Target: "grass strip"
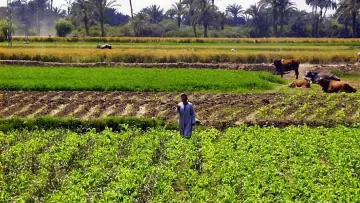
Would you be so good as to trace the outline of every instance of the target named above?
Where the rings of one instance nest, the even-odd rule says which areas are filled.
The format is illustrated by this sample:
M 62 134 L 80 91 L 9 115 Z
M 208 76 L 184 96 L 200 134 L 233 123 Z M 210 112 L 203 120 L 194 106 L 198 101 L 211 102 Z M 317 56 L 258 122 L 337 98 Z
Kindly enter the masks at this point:
M 279 84 L 285 84 L 285 81 L 269 73 L 232 70 L 190 69 L 167 69 L 121 68 L 114 69 L 112 68 L 69 68 L 65 67 L 57 68 L 28 67 L 14 66 L 0 67 L 0 89 L 9 90 L 19 90 L 58 91 L 62 90 L 69 91 L 82 91 L 86 90 L 91 91 L 146 91 L 161 92 L 165 91 L 174 92 L 232 92 L 236 93 L 259 92 L 273 89 Z

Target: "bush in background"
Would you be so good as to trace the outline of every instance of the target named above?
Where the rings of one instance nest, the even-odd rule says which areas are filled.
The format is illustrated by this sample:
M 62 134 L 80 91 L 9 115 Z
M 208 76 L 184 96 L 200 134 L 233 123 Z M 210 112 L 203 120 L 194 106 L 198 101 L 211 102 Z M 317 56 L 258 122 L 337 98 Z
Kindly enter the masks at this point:
M 72 26 L 71 22 L 64 19 L 58 19 L 60 20 L 56 21 L 55 26 L 56 32 L 59 37 L 64 37 L 72 32 Z

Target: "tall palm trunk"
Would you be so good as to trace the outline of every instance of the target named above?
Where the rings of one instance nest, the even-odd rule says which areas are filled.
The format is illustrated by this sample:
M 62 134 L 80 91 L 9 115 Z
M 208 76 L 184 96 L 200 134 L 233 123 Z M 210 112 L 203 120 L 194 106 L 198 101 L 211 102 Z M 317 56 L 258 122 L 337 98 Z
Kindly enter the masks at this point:
M 196 24 L 195 23 L 191 26 L 193 26 L 194 37 L 197 38 Z
M 357 10 L 353 10 L 352 13 L 352 38 L 356 38 L 356 23 L 357 25 L 356 21 L 357 15 Z
M 274 34 L 275 37 L 278 37 L 277 26 L 276 22 L 277 16 L 276 5 L 275 7 L 276 3 L 276 0 L 273 1 L 274 6 L 272 11 L 273 13 L 271 14 L 273 14 L 272 18 L 272 22 Z
M 101 30 L 101 36 L 104 37 L 105 37 L 104 22 L 104 12 L 102 8 L 100 11 L 99 22 L 100 20 Z
M 208 24 L 206 21 L 204 24 L 204 37 L 207 38 L 208 36 Z
M 131 13 L 132 21 L 134 18 L 133 13 L 132 0 L 129 0 Z
M 284 13 L 282 10 L 280 13 L 280 37 L 283 37 L 284 33 Z
M 90 35 L 89 32 L 88 19 L 87 14 L 85 10 L 86 9 L 83 9 L 84 19 L 83 19 L 86 32 L 86 36 L 89 36 Z
M 50 9 L 52 12 L 53 8 L 53 0 L 50 0 Z
M 177 17 L 178 28 L 182 27 L 181 26 L 181 16 L 179 13 Z

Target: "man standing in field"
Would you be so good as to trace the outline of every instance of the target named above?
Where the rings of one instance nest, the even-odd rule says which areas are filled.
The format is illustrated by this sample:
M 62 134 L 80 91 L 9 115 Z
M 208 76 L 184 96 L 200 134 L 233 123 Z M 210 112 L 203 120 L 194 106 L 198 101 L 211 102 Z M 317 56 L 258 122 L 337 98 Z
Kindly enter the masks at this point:
M 180 102 L 177 106 L 176 113 L 180 114 L 179 115 L 179 126 L 180 134 L 185 137 L 188 138 L 190 138 L 192 134 L 192 129 L 196 122 L 195 116 L 195 112 L 192 103 L 188 102 L 188 98 L 186 94 L 182 94 L 181 97 L 182 102 Z

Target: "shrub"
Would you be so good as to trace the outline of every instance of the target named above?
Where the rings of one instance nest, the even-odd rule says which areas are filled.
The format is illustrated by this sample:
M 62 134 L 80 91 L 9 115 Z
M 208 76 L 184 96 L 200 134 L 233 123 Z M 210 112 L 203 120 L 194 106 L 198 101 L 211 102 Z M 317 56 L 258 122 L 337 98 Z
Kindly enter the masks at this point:
M 0 20 L 0 42 L 3 41 L 5 41 L 7 34 L 7 29 L 10 28 L 10 27 L 6 21 L 7 20 Z
M 59 19 L 55 24 L 55 28 L 58 36 L 61 37 L 65 37 L 66 35 L 70 34 L 72 30 L 72 26 L 71 22 L 64 19 Z

